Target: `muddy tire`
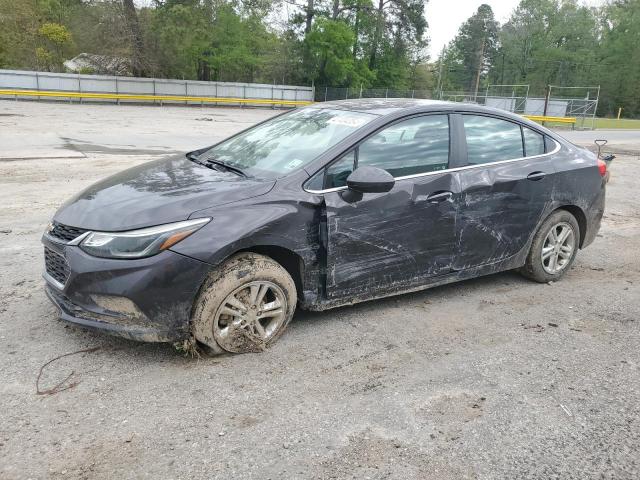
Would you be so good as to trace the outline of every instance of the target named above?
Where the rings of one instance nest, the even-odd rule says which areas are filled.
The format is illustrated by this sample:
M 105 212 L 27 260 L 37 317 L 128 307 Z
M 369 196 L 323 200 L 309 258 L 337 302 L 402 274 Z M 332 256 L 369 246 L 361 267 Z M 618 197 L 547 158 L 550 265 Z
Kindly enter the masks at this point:
M 541 283 L 559 280 L 570 268 L 578 251 L 580 242 L 580 231 L 579 226 L 574 216 L 566 210 L 557 210 L 546 219 L 539 228 L 533 239 L 530 251 L 527 257 L 525 265 L 519 271 L 526 277 Z
M 247 252 L 233 256 L 213 272 L 209 276 L 202 287 L 194 308 L 192 319 L 192 325 L 194 336 L 208 354 L 260 352 L 272 345 L 281 335 L 292 318 L 296 307 L 297 295 L 295 284 L 288 272 L 279 263 L 266 256 Z

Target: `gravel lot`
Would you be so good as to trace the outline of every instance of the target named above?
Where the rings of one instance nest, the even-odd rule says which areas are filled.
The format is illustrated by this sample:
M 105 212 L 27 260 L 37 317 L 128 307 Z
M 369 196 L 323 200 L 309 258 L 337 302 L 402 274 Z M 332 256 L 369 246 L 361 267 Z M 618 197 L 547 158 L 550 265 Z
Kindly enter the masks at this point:
M 627 156 L 614 160 L 604 223 L 596 243 L 580 253 L 574 266 L 562 282 L 549 285 L 534 284 L 511 272 L 425 291 L 321 313 L 298 313 L 283 338 L 266 353 L 214 358 L 187 359 L 168 345 L 138 344 L 63 324 L 43 293 L 41 232 L 60 203 L 84 186 L 121 169 L 175 151 L 201 146 L 275 113 L 271 110 L 74 105 L 0 101 L 0 395 L 0 479 L 52 478 L 271 479 L 583 479 L 636 479 L 640 477 L 640 238 L 639 157 Z M 42 390 L 63 382 L 74 387 L 53 395 L 36 395 L 36 379 L 41 366 L 58 355 L 96 347 L 96 351 L 62 358 L 45 368 L 39 383 Z

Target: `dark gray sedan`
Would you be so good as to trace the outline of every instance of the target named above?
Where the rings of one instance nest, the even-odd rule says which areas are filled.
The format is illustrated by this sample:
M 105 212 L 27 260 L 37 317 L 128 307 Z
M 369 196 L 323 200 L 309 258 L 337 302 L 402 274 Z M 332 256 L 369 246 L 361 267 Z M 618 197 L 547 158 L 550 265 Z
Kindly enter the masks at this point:
M 606 166 L 596 156 L 535 123 L 507 112 L 456 103 L 397 99 L 329 102 L 291 111 L 265 121 L 211 147 L 132 168 L 93 185 L 61 206 L 44 235 L 46 292 L 67 321 L 142 341 L 178 341 L 194 339 L 212 353 L 260 351 L 280 337 L 297 308 L 321 310 L 513 269 L 538 282 L 556 281 L 569 269 L 579 249 L 591 244 L 597 234 L 604 207 Z

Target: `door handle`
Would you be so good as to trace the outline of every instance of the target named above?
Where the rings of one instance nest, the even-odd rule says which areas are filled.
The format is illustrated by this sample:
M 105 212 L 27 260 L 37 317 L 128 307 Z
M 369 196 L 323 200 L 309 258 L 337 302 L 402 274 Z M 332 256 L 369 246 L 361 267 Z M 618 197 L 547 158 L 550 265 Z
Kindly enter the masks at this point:
M 538 181 L 543 179 L 546 175 L 546 172 L 536 171 L 531 173 L 526 177 L 529 180 L 534 181 Z
M 451 191 L 439 191 L 428 196 L 426 200 L 430 203 L 439 203 L 445 201 L 449 199 L 454 195 Z

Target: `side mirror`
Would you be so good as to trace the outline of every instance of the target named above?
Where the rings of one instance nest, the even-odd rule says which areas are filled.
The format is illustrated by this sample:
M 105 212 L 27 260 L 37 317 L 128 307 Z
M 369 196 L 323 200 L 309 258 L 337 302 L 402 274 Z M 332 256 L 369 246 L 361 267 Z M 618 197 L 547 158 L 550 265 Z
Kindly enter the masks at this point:
M 363 193 L 384 193 L 390 191 L 395 184 L 395 180 L 391 174 L 384 170 L 376 167 L 368 166 L 362 166 L 353 171 L 348 177 L 346 181 L 348 188 L 356 192 Z

